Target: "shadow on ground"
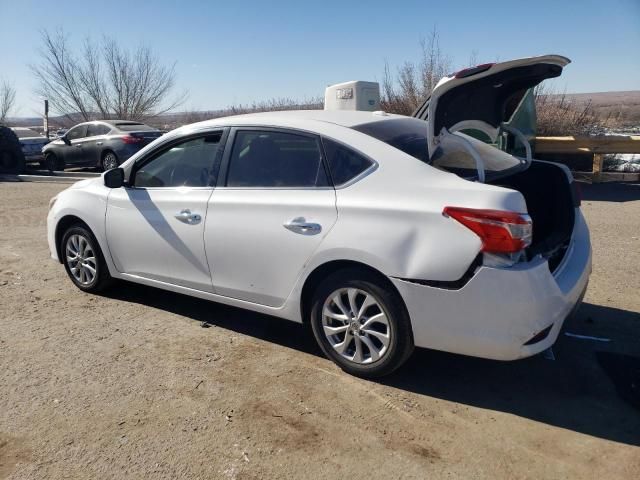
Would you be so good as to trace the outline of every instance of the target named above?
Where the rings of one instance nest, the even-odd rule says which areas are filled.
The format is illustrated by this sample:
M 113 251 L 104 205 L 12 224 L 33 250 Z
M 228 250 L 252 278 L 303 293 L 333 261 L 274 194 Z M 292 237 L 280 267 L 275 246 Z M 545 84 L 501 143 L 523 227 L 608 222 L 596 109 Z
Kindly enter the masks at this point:
M 514 362 L 498 362 L 422 349 L 418 349 L 403 368 L 379 383 L 419 394 L 481 408 L 509 413 L 550 425 L 626 444 L 640 446 L 640 411 L 633 406 L 638 401 L 640 374 L 640 313 L 584 303 L 575 317 L 566 323 L 564 331 L 610 339 L 606 342 L 576 339 L 561 334 L 554 348 L 556 360 L 552 361 L 539 356 Z M 283 320 L 136 284 L 126 284 L 126 288 L 116 288 L 106 294 L 112 298 L 157 308 L 310 354 L 321 355 L 311 335 L 302 325 Z
M 592 184 L 580 182 L 579 183 L 583 201 L 596 201 L 619 202 L 626 202 L 640 200 L 640 183 L 620 183 L 616 182 L 596 183 Z

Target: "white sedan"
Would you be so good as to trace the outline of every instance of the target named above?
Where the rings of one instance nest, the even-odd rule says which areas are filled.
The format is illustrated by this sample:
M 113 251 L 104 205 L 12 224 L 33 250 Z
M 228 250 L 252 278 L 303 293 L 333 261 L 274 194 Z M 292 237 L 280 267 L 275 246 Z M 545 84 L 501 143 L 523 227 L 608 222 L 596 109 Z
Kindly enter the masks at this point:
M 502 124 L 527 89 L 546 78 L 557 76 L 569 60 L 558 56 L 544 56 L 467 69 L 441 81 L 421 111 L 427 120 L 375 112 L 343 111 L 300 111 L 253 114 L 217 119 L 183 127 L 165 135 L 101 178 L 82 181 L 52 198 L 48 218 L 48 240 L 52 257 L 63 263 L 72 282 L 84 292 L 97 292 L 119 278 L 309 324 L 323 352 L 343 369 L 355 375 L 373 377 L 390 373 L 404 362 L 416 346 L 500 360 L 513 360 L 538 353 L 553 345 L 566 317 L 579 305 L 592 267 L 589 235 L 569 171 L 561 165 L 531 159 L 529 144 L 522 159 L 460 132 L 465 129 L 479 130 L 494 139 L 503 136 L 526 142 L 520 132 Z

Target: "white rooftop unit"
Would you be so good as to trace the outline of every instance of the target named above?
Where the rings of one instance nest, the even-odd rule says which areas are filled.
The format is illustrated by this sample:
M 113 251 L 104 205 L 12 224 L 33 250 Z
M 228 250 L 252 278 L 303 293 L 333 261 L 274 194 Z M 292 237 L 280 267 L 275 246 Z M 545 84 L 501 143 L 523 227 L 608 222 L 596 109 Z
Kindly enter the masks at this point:
M 325 91 L 325 95 L 324 110 L 347 110 L 370 111 L 380 111 L 380 90 L 378 82 L 358 81 L 350 81 L 328 86 Z

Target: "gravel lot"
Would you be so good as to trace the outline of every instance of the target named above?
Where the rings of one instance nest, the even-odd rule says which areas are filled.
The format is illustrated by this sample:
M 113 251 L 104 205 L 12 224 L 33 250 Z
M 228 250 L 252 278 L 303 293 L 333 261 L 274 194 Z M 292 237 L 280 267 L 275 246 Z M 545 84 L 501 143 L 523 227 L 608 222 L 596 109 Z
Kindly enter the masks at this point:
M 50 260 L 44 231 L 48 200 L 66 185 L 26 183 L 0 183 L 0 478 L 316 478 L 598 478 L 640 478 L 640 426 L 639 393 L 630 387 L 632 373 L 640 368 L 640 185 L 585 185 L 583 206 L 591 229 L 594 248 L 594 271 L 583 308 L 564 329 L 573 333 L 609 338 L 611 342 L 598 342 L 561 336 L 555 348 L 555 362 L 538 357 L 507 364 L 419 349 L 402 371 L 379 383 L 349 377 L 320 355 L 309 334 L 299 325 L 163 291 L 122 283 L 102 297 L 85 294 L 74 288 L 60 265 Z

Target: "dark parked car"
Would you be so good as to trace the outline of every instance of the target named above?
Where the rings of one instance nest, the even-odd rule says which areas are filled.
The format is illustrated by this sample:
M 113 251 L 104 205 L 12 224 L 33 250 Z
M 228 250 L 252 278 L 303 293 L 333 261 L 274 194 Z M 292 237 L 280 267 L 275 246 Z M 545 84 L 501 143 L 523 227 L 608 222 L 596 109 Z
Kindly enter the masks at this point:
M 161 136 L 163 132 L 139 122 L 122 120 L 102 120 L 79 124 L 68 130 L 63 136 L 47 145 L 43 150 L 46 166 L 50 171 L 61 170 L 66 167 L 85 166 L 97 166 L 105 170 L 115 168 L 144 146 Z
M 49 139 L 40 134 L 32 129 L 20 127 L 13 127 L 12 129 L 18 138 L 22 150 L 25 158 L 25 163 L 38 163 L 43 164 L 44 157 L 42 151 L 43 147 L 49 143 Z

